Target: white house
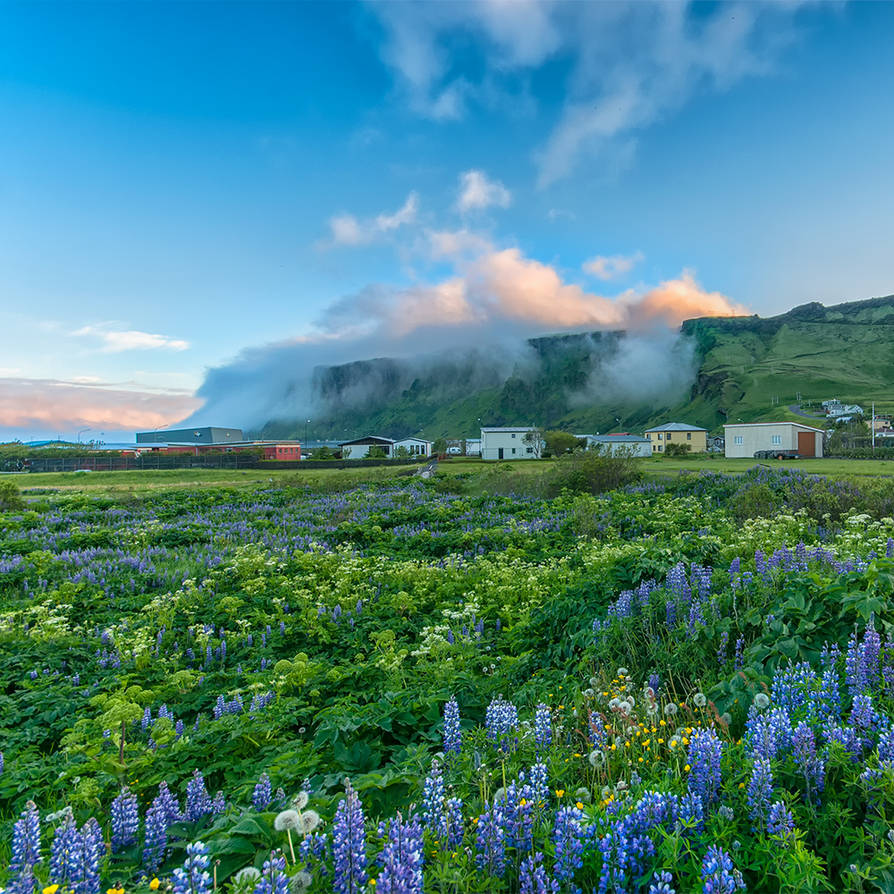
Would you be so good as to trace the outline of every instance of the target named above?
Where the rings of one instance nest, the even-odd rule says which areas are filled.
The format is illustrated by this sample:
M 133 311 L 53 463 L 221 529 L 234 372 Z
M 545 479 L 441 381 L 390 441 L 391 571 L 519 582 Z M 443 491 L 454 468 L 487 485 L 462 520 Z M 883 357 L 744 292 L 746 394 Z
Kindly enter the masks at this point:
M 522 427 L 482 427 L 481 432 L 481 457 L 485 460 L 504 460 L 540 458 L 543 446 L 542 441 L 538 444 L 525 440 L 525 436 L 530 432 L 535 430 L 531 425 Z
M 741 423 L 724 425 L 725 445 L 725 457 L 730 458 L 752 458 L 757 453 L 779 451 L 780 455 L 796 455 L 802 457 L 823 457 L 823 430 L 793 422 L 768 422 L 766 423 Z
M 379 448 L 383 450 L 386 458 L 393 457 L 394 440 L 377 436 L 366 436 L 366 437 L 345 442 L 339 444 L 343 459 L 361 459 L 368 456 L 372 448 Z
M 623 454 L 639 457 L 652 457 L 652 441 L 648 438 L 628 433 L 618 433 L 603 435 L 575 435 L 579 438 L 585 439 L 587 448 L 597 450 L 610 455 Z
M 466 439 L 465 443 L 466 445 L 466 456 L 480 456 L 482 443 L 480 438 L 478 439 Z
M 393 448 L 395 452 L 403 446 L 411 456 L 430 456 L 432 452 L 432 442 L 422 439 L 413 437 L 409 437 L 398 440 L 393 443 Z

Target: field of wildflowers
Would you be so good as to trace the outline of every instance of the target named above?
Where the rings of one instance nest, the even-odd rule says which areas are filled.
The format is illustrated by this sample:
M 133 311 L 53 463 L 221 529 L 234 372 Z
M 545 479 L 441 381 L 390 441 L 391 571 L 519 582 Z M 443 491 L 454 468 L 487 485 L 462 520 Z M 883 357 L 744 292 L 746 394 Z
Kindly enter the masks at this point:
M 894 878 L 894 522 L 852 484 L 759 469 L 744 477 L 704 474 L 593 495 L 564 494 L 554 500 L 470 493 L 461 480 L 389 482 L 329 494 L 298 487 L 161 491 L 130 498 L 52 492 L 28 494 L 26 507 L 0 512 L 0 886 L 15 894 L 86 894 L 166 890 L 182 893 L 283 894 L 302 891 L 575 892 L 893 891 Z

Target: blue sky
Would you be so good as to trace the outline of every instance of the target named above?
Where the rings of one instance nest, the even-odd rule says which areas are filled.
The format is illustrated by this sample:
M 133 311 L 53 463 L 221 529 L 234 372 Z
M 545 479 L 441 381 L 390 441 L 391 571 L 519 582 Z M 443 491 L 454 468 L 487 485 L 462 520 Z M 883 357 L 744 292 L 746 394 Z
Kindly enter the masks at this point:
M 701 312 L 778 312 L 810 299 L 831 303 L 894 292 L 894 175 L 893 58 L 894 4 L 552 4 L 521 0 L 489 3 L 4 4 L 0 15 L 0 436 L 153 428 L 185 417 L 201 403 L 193 395 L 210 367 L 262 367 L 266 351 L 297 344 L 289 362 L 301 366 L 518 334 L 678 320 Z

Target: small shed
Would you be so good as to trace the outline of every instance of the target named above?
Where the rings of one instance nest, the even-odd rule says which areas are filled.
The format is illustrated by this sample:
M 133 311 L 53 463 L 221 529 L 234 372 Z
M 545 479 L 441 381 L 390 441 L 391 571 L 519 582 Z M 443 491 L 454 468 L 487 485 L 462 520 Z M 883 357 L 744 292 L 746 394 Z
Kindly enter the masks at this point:
M 766 422 L 764 423 L 740 423 L 724 425 L 725 439 L 725 457 L 730 458 L 752 458 L 758 453 L 772 453 L 777 451 L 780 456 L 823 457 L 823 446 L 824 430 L 794 422 Z

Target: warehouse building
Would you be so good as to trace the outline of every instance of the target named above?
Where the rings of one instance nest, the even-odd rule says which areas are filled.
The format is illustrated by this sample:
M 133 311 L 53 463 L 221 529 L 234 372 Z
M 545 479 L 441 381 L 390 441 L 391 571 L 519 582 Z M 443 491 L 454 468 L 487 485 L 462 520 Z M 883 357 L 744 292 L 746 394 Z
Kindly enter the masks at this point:
M 207 427 L 195 427 L 197 428 L 148 431 L 136 432 L 136 441 L 137 445 L 146 444 L 189 444 L 206 445 L 245 442 L 243 430 L 235 428 Z
M 824 431 L 820 429 L 794 422 L 768 422 L 766 423 L 740 423 L 724 425 L 725 439 L 725 456 L 729 458 L 753 458 L 758 454 L 774 456 L 822 457 Z
M 618 433 L 602 435 L 576 435 L 585 440 L 587 448 L 596 450 L 609 455 L 623 455 L 639 457 L 652 457 L 652 443 L 649 438 L 628 433 Z
M 531 425 L 522 427 L 481 427 L 481 459 L 488 460 L 538 459 L 542 456 L 543 443 L 541 438 L 537 443 L 525 439 L 529 432 L 536 431 Z

